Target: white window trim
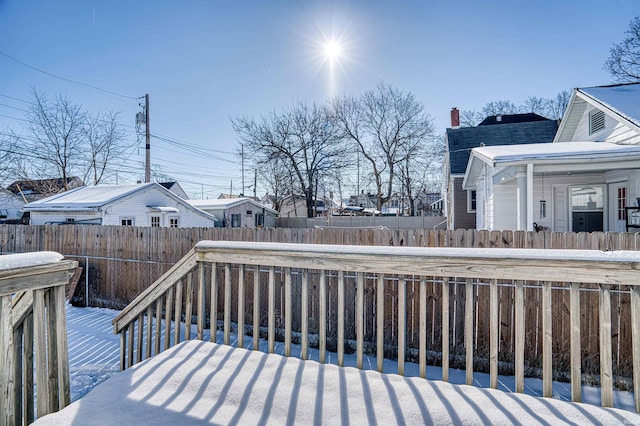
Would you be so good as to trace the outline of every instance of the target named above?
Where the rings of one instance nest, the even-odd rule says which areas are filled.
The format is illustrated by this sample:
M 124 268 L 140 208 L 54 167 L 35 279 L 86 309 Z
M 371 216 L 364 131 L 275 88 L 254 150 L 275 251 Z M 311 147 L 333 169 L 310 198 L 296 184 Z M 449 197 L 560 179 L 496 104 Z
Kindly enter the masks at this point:
M 149 216 L 149 227 L 154 227 L 153 224 L 153 218 L 158 218 L 158 226 L 156 227 L 162 227 L 162 215 L 157 214 L 153 214 Z
M 180 216 L 169 216 L 168 219 L 168 225 L 169 227 L 173 227 L 171 224 L 172 219 L 177 221 L 177 226 L 174 227 L 180 227 Z
M 477 191 L 476 194 L 476 209 L 472 209 L 472 195 L 471 197 L 472 192 L 475 192 L 475 190 L 466 190 L 467 196 L 467 213 L 475 213 L 477 209 Z
M 135 217 L 131 216 L 123 216 L 119 218 L 119 224 L 122 226 L 135 226 Z M 131 225 L 122 225 L 122 222 L 125 220 L 131 220 Z

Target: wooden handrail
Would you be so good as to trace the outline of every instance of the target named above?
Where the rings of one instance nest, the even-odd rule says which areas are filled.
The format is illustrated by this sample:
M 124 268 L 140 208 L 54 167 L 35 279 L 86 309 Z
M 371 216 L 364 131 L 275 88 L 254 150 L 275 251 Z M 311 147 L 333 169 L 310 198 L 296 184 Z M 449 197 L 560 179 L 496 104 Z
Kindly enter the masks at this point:
M 598 318 L 602 405 L 611 406 L 613 401 L 612 336 L 612 290 L 630 295 L 631 336 L 624 337 L 631 341 L 636 410 L 640 412 L 640 252 L 624 251 L 439 248 L 320 245 L 222 241 L 202 241 L 184 258 L 133 302 L 114 322 L 114 329 L 121 334 L 121 368 L 142 360 L 145 339 L 147 358 L 152 354 L 152 339 L 158 353 L 163 335 L 165 349 L 181 340 L 181 324 L 185 331 L 184 338 L 190 339 L 194 299 L 197 310 L 197 337 L 202 340 L 205 325 L 208 320 L 211 340 L 215 342 L 219 321 L 224 325 L 222 343 L 231 344 L 231 322 L 236 322 L 240 336 L 248 325 L 254 334 L 253 350 L 258 349 L 259 336 L 266 325 L 267 351 L 274 352 L 276 335 L 284 336 L 284 356 L 290 356 L 293 334 L 297 333 L 302 345 L 301 358 L 308 357 L 310 285 L 316 293 L 314 315 L 320 362 L 325 362 L 330 338 L 340 366 L 344 363 L 346 341 L 355 352 L 357 367 L 362 368 L 364 347 L 374 345 L 379 371 L 383 371 L 382 358 L 391 344 L 397 349 L 398 374 L 404 374 L 405 354 L 417 350 L 420 376 L 426 377 L 427 339 L 425 328 L 431 329 L 431 340 L 441 341 L 442 379 L 448 381 L 449 363 L 455 344 L 463 344 L 467 384 L 473 384 L 474 354 L 474 334 L 482 326 L 487 346 L 487 360 L 491 387 L 497 387 L 503 315 L 513 315 L 513 349 L 516 391 L 524 391 L 525 337 L 531 324 L 525 325 L 525 314 L 533 305 L 540 315 L 540 349 L 544 396 L 552 396 L 554 335 L 554 291 L 566 288 L 569 299 L 570 326 L 572 400 L 581 402 L 581 315 L 580 290 L 598 291 Z M 419 324 L 419 346 L 405 336 L 410 323 L 415 328 Z M 433 314 L 438 299 L 440 317 L 427 315 L 427 299 Z M 388 313 L 393 312 L 393 330 L 386 329 Z M 365 341 L 365 320 L 368 334 L 375 328 L 375 339 Z M 455 323 L 453 314 L 463 312 L 463 320 Z M 481 308 L 477 299 L 482 288 L 484 301 Z M 251 305 L 252 315 L 245 315 L 247 300 Z M 299 325 L 293 326 L 292 319 L 302 314 Z M 391 342 L 385 341 L 388 332 L 397 337 Z M 533 302 L 526 298 L 530 291 L 536 291 Z M 502 304 L 507 302 L 510 313 L 504 313 Z M 192 279 L 197 265 L 197 285 Z M 335 334 L 329 338 L 328 323 Z M 245 318 L 252 318 L 252 324 L 245 324 Z M 207 308 L 204 295 L 210 294 Z M 503 297 L 506 288 L 512 296 Z M 465 338 L 449 339 L 456 334 Z M 246 294 L 250 285 L 254 294 Z M 410 285 L 413 299 L 408 299 Z
M 34 407 L 39 417 L 63 408 L 70 403 L 70 389 L 65 304 L 65 287 L 78 264 L 76 261 L 62 260 L 62 256 L 53 252 L 42 252 L 0 256 L 0 349 L 0 425 L 27 424 L 34 420 Z

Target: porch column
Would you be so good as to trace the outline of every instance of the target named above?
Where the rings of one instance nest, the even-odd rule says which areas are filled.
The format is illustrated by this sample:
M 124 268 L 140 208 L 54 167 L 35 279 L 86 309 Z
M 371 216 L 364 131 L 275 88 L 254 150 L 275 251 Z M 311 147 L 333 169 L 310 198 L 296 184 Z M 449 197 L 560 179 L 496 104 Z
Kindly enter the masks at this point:
M 534 195 L 533 174 L 533 164 L 527 164 L 526 179 L 527 198 L 526 203 L 526 231 L 533 231 L 533 210 L 534 204 L 533 199 Z
M 516 197 L 516 230 L 533 230 L 533 164 L 528 164 L 525 166 L 519 166 L 516 173 L 517 190 Z

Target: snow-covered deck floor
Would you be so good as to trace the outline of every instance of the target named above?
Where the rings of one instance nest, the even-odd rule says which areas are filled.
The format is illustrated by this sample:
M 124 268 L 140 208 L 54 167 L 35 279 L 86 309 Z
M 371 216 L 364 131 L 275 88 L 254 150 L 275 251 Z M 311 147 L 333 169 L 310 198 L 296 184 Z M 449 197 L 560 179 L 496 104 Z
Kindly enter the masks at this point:
M 161 425 L 224 424 L 507 424 L 640 424 L 640 416 L 624 410 L 608 409 L 487 389 L 360 370 L 349 367 L 345 368 L 255 351 L 240 349 L 202 341 L 186 341 L 111 378 L 62 411 L 40 419 L 37 424 L 111 425 L 148 424 Z

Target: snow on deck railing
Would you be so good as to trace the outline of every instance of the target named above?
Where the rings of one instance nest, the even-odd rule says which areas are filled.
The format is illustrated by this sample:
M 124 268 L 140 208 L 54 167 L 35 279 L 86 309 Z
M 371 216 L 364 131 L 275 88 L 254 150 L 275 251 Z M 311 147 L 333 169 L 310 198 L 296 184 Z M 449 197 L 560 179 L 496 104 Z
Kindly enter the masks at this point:
M 35 415 L 39 417 L 63 408 L 70 403 L 68 352 L 65 310 L 65 287 L 77 266 L 77 261 L 63 260 L 63 256 L 53 251 L 0 256 L 0 425 L 27 424 L 33 422 Z
M 466 383 L 472 386 L 474 363 L 479 357 L 487 359 L 491 387 L 497 388 L 499 354 L 507 349 L 512 356 L 517 392 L 524 392 L 525 356 L 542 359 L 543 396 L 552 397 L 554 348 L 568 344 L 572 400 L 581 401 L 582 366 L 581 313 L 581 291 L 585 303 L 596 293 L 598 320 L 586 318 L 599 327 L 600 379 L 603 406 L 613 406 L 612 298 L 630 297 L 626 307 L 631 329 L 616 329 L 616 356 L 627 351 L 632 358 L 631 376 L 635 393 L 636 410 L 640 412 L 640 252 L 624 251 L 440 248 L 320 245 L 219 241 L 203 241 L 126 308 L 114 321 L 115 332 L 121 334 L 121 369 L 143 360 L 143 345 L 147 358 L 171 346 L 170 320 L 174 320 L 173 345 L 181 341 L 181 323 L 192 324 L 194 303 L 197 338 L 202 340 L 205 328 L 221 321 L 224 344 L 230 344 L 232 320 L 240 331 L 247 330 L 254 335 L 253 348 L 258 349 L 260 329 L 265 326 L 269 352 L 273 352 L 277 332 L 284 341 L 284 354 L 290 357 L 293 333 L 300 339 L 302 360 L 308 357 L 311 323 L 321 362 L 325 362 L 328 345 L 337 346 L 338 364 L 343 366 L 346 342 L 356 354 L 358 368 L 362 368 L 365 348 L 376 354 L 378 371 L 382 371 L 384 354 L 397 351 L 398 374 L 404 374 L 405 357 L 417 353 L 420 375 L 425 378 L 427 355 L 434 352 L 433 344 L 439 345 L 443 380 L 448 381 L 450 359 L 461 358 L 451 352 L 464 347 L 462 364 L 466 371 Z M 559 319 L 568 312 L 569 319 L 564 329 L 570 336 L 560 343 L 552 328 L 562 326 Z M 525 351 L 525 331 L 527 346 L 533 338 L 537 352 Z M 481 357 L 481 343 L 487 340 L 487 357 Z M 191 339 L 190 327 L 184 327 L 185 339 Z M 245 324 L 245 315 L 252 316 L 252 325 Z M 622 321 L 620 312 L 616 312 L 618 326 Z M 215 342 L 217 333 L 210 332 L 211 339 Z M 503 330 L 505 323 L 510 323 L 511 329 Z M 243 339 L 238 339 L 238 346 L 243 347 Z

